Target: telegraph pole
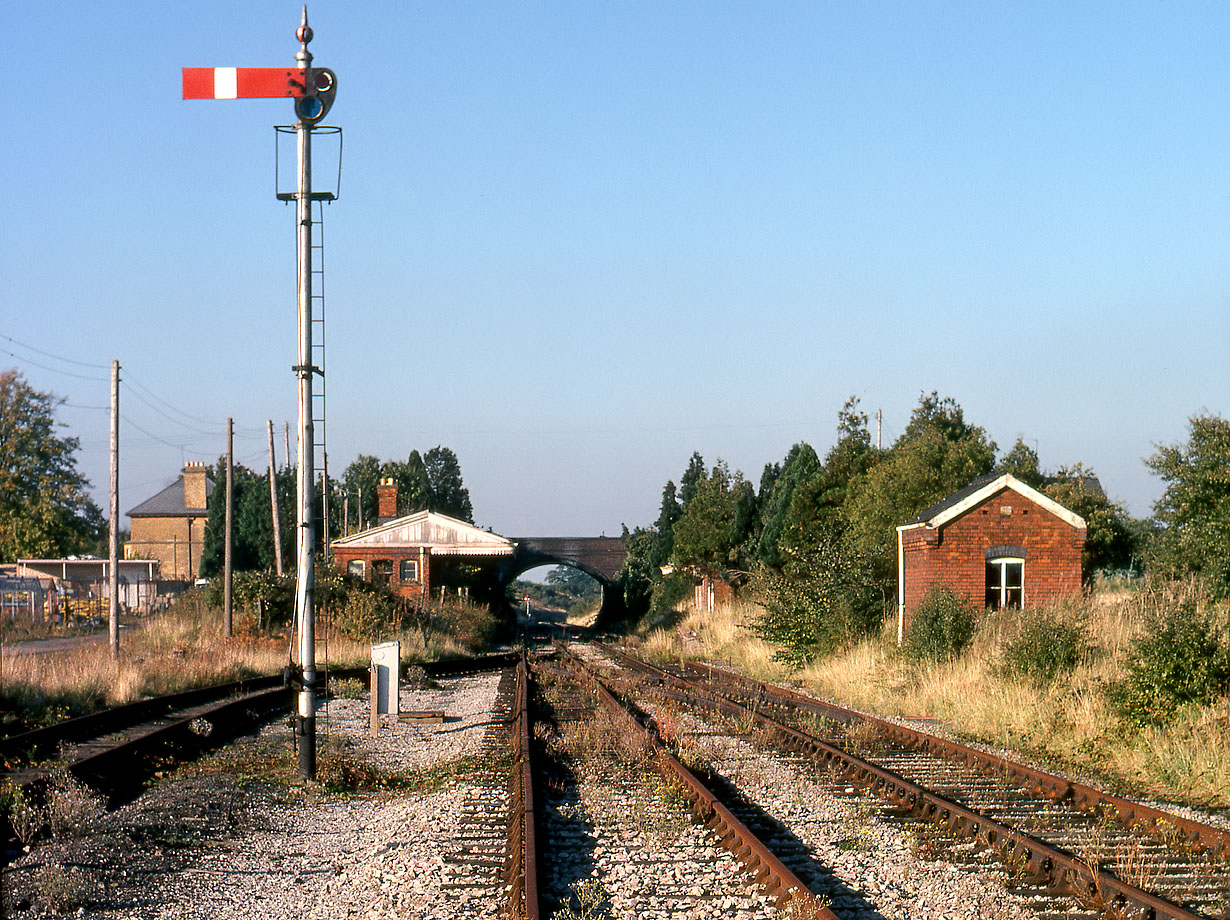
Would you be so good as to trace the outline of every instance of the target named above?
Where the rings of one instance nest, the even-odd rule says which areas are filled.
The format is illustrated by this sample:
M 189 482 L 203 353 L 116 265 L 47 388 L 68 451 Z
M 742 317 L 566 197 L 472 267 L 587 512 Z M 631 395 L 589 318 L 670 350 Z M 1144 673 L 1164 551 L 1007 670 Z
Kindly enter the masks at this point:
M 223 630 L 225 638 L 233 637 L 233 519 L 234 508 L 233 485 L 233 420 L 228 416 L 227 423 L 226 454 L 226 491 L 224 547 L 224 591 Z
M 119 469 L 119 363 L 113 359 L 111 381 L 110 446 L 110 485 L 109 568 L 110 572 L 109 593 L 109 641 L 112 658 L 118 658 L 119 647 L 118 642 L 118 539 L 119 517 L 118 485 Z
M 277 470 L 275 460 L 274 446 L 273 423 L 270 418 L 267 424 L 271 505 L 275 559 L 275 569 L 277 577 L 282 577 L 284 573 L 279 508 L 277 490 Z

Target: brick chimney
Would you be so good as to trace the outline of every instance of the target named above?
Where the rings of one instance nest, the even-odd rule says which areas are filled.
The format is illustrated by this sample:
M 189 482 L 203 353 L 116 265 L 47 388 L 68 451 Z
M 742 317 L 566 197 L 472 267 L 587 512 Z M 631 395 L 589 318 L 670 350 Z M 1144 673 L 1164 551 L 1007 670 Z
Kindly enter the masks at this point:
M 395 481 L 391 478 L 382 479 L 377 487 L 378 509 L 378 524 L 383 524 L 397 517 L 397 487 Z
M 186 510 L 205 509 L 207 504 L 206 471 L 205 464 L 198 462 L 187 462 L 182 471 L 184 487 L 184 505 Z

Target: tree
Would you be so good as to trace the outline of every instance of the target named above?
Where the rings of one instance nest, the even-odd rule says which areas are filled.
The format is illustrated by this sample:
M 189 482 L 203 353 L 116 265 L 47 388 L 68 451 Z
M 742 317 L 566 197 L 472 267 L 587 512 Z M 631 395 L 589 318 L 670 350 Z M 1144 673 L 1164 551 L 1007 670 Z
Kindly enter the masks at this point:
M 680 518 L 674 528 L 674 563 L 680 567 L 714 575 L 724 573 L 737 559 L 735 538 L 735 492 L 743 477 L 739 473 L 733 483 L 729 468 L 720 459 L 710 474 L 697 481 L 691 499 L 684 507 Z
M 385 463 L 381 468 L 381 479 L 392 479 L 397 488 L 397 500 L 395 512 L 396 516 L 405 516 L 432 507 L 432 489 L 425 462 L 417 450 L 412 450 L 405 462 L 391 461 Z
M 16 369 L 0 372 L 0 561 L 11 562 L 23 557 L 57 557 L 83 551 L 100 537 L 105 525 L 102 512 L 88 494 L 89 481 L 78 471 L 76 455 L 80 446 L 77 437 L 59 437 L 56 433 L 55 409 L 64 399 L 33 389 Z
M 378 514 L 377 494 L 376 489 L 381 477 L 381 462 L 376 456 L 360 454 L 344 471 L 341 479 L 345 495 L 349 498 L 351 519 L 356 527 L 360 521 L 366 526 L 376 523 Z
M 1189 418 L 1190 433 L 1186 444 L 1161 445 L 1146 462 L 1150 469 L 1167 483 L 1164 493 L 1154 506 L 1155 516 L 1162 527 L 1152 541 L 1149 562 L 1150 570 L 1172 575 L 1194 574 L 1207 579 L 1214 590 L 1222 595 L 1230 592 L 1230 422 L 1218 415 L 1204 414 Z
M 273 570 L 275 559 L 268 473 L 258 474 L 242 464 L 232 464 L 232 477 L 234 484 L 232 563 L 234 572 Z M 219 460 L 214 476 L 216 485 L 208 503 L 208 514 L 202 548 L 201 574 L 209 578 L 222 571 L 225 559 L 225 526 L 226 492 L 225 457 Z M 293 469 L 286 468 L 277 474 L 283 555 L 289 570 L 293 571 L 297 551 L 294 522 L 297 516 L 294 500 L 296 488 Z
M 780 473 L 776 476 L 769 494 L 760 496 L 761 510 L 761 524 L 758 557 L 762 563 L 772 568 L 779 568 L 782 561 L 779 544 L 795 490 L 815 475 L 820 469 L 820 461 L 814 449 L 807 443 L 801 442 L 793 445 L 782 464 Z
M 847 536 L 874 566 L 877 579 L 888 585 L 896 576 L 896 527 L 931 505 L 991 471 L 995 456 L 995 446 L 981 427 L 966 424 L 961 407 L 950 398 L 941 399 L 935 392 L 922 396 L 908 426 L 888 454 L 851 485 L 841 512 L 848 526 Z
M 1131 567 L 1135 546 L 1129 515 L 1120 504 L 1112 503 L 1097 484 L 1097 479 L 1092 470 L 1078 463 L 1071 467 L 1060 468 L 1042 488 L 1044 494 L 1083 518 L 1086 523 L 1086 535 L 1082 556 L 1082 578 L 1088 584 L 1096 573 L 1104 569 L 1125 569 Z
M 674 542 L 673 529 L 681 514 L 681 509 L 676 496 L 676 488 L 673 481 L 668 480 L 663 490 L 659 516 L 655 525 L 653 545 L 648 562 L 656 570 L 667 564 L 672 554 Z
M 694 451 L 690 459 L 687 467 L 681 478 L 678 493 L 679 500 L 682 508 L 686 508 L 694 496 L 700 481 L 706 477 L 706 471 L 703 458 L 700 453 Z
M 1017 479 L 1035 489 L 1042 489 L 1048 479 L 1040 472 L 1038 455 L 1035 450 L 1027 445 L 1019 436 L 1013 447 L 1000 459 L 995 468 L 997 472 L 1010 474 Z
M 455 453 L 447 447 L 437 446 L 428 451 L 424 458 L 424 463 L 431 494 L 429 509 L 469 522 L 473 524 L 473 509 L 468 491 L 463 483 L 459 462 Z

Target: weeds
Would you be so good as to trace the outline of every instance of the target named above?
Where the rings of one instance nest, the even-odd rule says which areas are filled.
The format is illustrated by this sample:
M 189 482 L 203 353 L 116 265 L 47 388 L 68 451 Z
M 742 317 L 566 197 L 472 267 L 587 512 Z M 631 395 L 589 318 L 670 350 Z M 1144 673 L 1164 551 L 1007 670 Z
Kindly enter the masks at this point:
M 572 886 L 566 903 L 552 915 L 552 920 L 600 920 L 610 916 L 609 896 L 598 879 L 586 879 L 575 882 Z
M 98 888 L 98 882 L 80 867 L 66 866 L 57 862 L 47 862 L 40 867 L 35 878 L 35 889 L 38 902 L 45 908 L 56 913 L 66 913 L 82 907 L 93 897 Z

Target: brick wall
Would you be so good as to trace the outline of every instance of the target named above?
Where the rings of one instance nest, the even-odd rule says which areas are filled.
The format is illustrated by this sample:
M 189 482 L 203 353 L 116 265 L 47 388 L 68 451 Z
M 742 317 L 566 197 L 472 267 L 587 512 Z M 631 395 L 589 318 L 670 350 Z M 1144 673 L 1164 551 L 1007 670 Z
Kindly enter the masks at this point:
M 1024 547 L 1024 604 L 1042 604 L 1081 589 L 1081 553 L 1086 531 L 1073 527 L 1015 491 L 1005 488 L 958 518 L 937 529 L 918 527 L 902 532 L 902 577 L 906 626 L 932 584 L 946 584 L 980 609 L 985 603 L 986 549 L 999 546 Z
M 124 549 L 124 557 L 132 559 L 153 559 L 159 561 L 159 578 L 166 580 L 192 581 L 199 575 L 206 518 L 201 516 L 132 517 L 131 522 L 131 536 Z
M 351 560 L 360 560 L 364 562 L 363 579 L 371 581 L 373 576 L 373 563 L 387 560 L 392 566 L 391 589 L 400 596 L 410 598 L 429 595 L 431 589 L 430 566 L 430 548 L 406 547 L 387 547 L 333 547 L 334 563 L 345 572 Z M 399 578 L 401 561 L 413 561 L 418 563 L 418 580 L 414 582 L 402 582 Z

